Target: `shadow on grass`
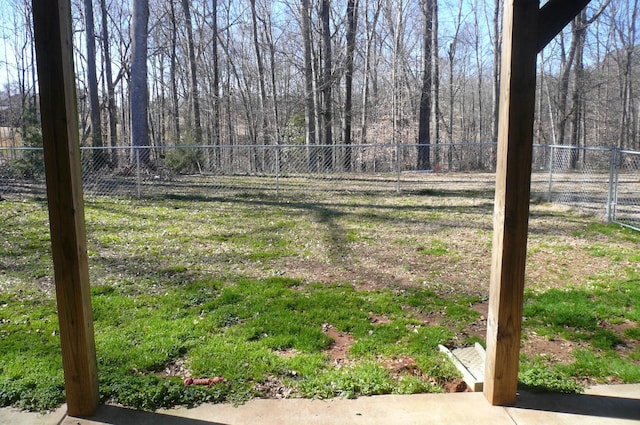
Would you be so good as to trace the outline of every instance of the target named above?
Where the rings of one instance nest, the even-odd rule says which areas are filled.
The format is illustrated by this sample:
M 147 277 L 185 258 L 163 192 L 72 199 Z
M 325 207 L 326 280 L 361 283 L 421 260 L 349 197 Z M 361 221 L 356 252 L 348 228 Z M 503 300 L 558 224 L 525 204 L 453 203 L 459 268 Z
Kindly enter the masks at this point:
M 454 211 L 460 213 L 476 214 L 485 212 L 489 214 L 493 214 L 493 200 L 484 196 L 477 196 L 477 198 L 486 200 L 486 202 L 470 205 L 391 205 L 360 202 L 328 202 L 311 198 L 307 201 L 302 200 L 298 197 L 293 198 L 271 195 L 260 194 L 255 196 L 226 196 L 174 195 L 167 195 L 159 199 L 202 202 L 221 202 L 233 204 L 242 204 L 254 206 L 270 207 L 272 206 L 296 209 L 326 212 L 328 208 L 334 209 L 336 214 L 347 215 L 364 215 L 350 212 L 340 211 L 341 208 L 368 208 L 394 212 L 413 212 L 436 211 L 449 212 Z M 465 191 L 448 191 L 446 195 L 433 195 L 438 196 L 466 199 L 470 195 L 465 195 Z M 366 218 L 375 218 L 383 220 L 394 218 L 387 215 L 367 213 Z M 465 225 L 465 221 L 461 220 L 461 225 Z M 436 191 L 443 194 L 443 191 Z

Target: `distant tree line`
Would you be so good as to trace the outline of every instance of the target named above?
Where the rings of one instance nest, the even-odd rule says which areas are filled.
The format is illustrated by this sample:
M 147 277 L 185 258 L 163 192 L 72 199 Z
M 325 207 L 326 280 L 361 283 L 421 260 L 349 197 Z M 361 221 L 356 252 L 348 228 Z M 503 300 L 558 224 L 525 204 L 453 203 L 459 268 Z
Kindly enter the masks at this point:
M 418 144 L 416 168 L 451 167 L 453 151 L 428 147 L 447 142 L 484 142 L 497 140 L 500 72 L 501 1 L 457 0 L 241 0 L 135 0 L 131 3 L 115 0 L 73 0 L 75 56 L 82 145 L 100 147 L 137 146 L 217 146 L 307 144 L 309 166 L 317 170 L 360 168 L 350 147 L 371 144 Z M 638 0 L 594 0 L 539 56 L 535 135 L 537 143 L 582 146 L 612 146 L 640 151 L 640 72 L 638 40 Z M 0 94 L 0 126 L 11 128 L 13 144 L 23 143 L 31 126 L 37 126 L 37 97 L 30 0 L 13 0 L 3 36 L 5 57 L 1 65 L 8 77 Z M 95 152 L 92 164 L 97 168 L 126 166 L 134 156 L 108 149 Z M 218 150 L 210 149 L 197 161 L 210 170 L 222 161 Z M 257 151 L 252 160 L 257 170 L 275 159 Z M 148 153 L 136 159 L 151 163 Z M 336 155 L 334 147 L 339 145 L 344 155 Z

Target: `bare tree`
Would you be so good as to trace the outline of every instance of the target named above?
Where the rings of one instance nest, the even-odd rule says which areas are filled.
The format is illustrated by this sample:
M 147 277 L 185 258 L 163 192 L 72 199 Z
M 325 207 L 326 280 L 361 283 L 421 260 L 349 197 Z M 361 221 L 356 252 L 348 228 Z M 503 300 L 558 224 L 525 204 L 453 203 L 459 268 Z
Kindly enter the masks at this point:
M 493 43 L 493 64 L 492 95 L 492 141 L 497 142 L 498 132 L 499 99 L 500 77 L 501 53 L 501 5 L 503 0 L 495 0 L 494 3 L 493 26 L 492 45 Z
M 619 134 L 617 143 L 619 148 L 632 148 L 637 135 L 638 112 L 635 107 L 633 76 L 633 70 L 634 60 L 637 56 L 636 38 L 637 34 L 636 21 L 639 13 L 638 0 L 634 0 L 623 6 L 618 6 L 618 11 L 619 15 L 617 24 L 615 23 L 616 34 L 621 47 L 616 54 L 616 58 L 620 72 L 620 103 L 621 109 Z M 640 149 L 640 141 L 636 147 Z
M 262 142 L 265 145 L 270 144 L 269 129 L 267 117 L 267 95 L 265 77 L 265 71 L 258 34 L 258 30 L 256 6 L 255 0 L 250 0 L 251 9 L 252 29 L 253 43 L 258 72 L 259 97 L 260 107 L 259 113 L 261 118 Z
M 449 99 L 449 113 L 447 129 L 449 145 L 447 149 L 447 169 L 451 170 L 453 166 L 453 145 L 454 125 L 454 91 L 455 85 L 454 68 L 457 50 L 460 41 L 459 37 L 463 22 L 462 16 L 463 10 L 463 0 L 459 0 L 458 5 L 458 10 L 454 25 L 454 33 L 447 52 L 448 59 L 449 73 L 448 95 Z
M 101 114 L 96 67 L 96 48 L 94 23 L 93 2 L 90 0 L 84 0 L 85 29 L 87 56 L 87 79 L 90 102 L 91 128 L 92 146 L 99 148 L 103 146 L 102 135 Z M 92 152 L 93 164 L 94 169 L 98 169 L 106 165 L 104 151 L 97 149 Z
M 358 14 L 358 0 L 348 0 L 347 5 L 346 59 L 345 72 L 345 86 L 344 127 L 344 144 L 347 146 L 344 161 L 344 167 L 347 171 L 352 169 L 351 133 L 352 127 L 352 97 L 353 81 L 354 59 Z
M 369 20 L 369 0 L 366 0 L 364 9 L 365 11 L 365 34 L 366 40 L 364 56 L 364 70 L 362 88 L 362 102 L 360 126 L 360 144 L 367 144 L 368 140 L 367 136 L 368 132 L 368 118 L 370 103 L 370 82 L 372 71 L 372 59 L 375 49 L 373 45 L 377 30 L 378 19 L 382 8 L 382 0 L 376 0 L 373 4 L 373 16 Z M 363 158 L 361 166 L 364 171 L 366 163 Z M 364 157 L 364 147 L 362 153 Z
M 190 6 L 190 2 L 187 0 L 182 0 L 182 7 L 185 18 L 185 22 L 187 38 L 187 43 L 189 59 L 190 79 L 190 94 L 192 113 L 193 111 L 194 122 L 193 141 L 198 146 L 202 146 L 202 130 L 200 110 L 199 90 L 198 89 L 197 66 L 193 33 L 193 29 Z
M 134 0 L 133 2 L 131 68 L 130 96 L 131 134 L 133 146 L 139 148 L 149 146 L 148 106 L 149 102 L 147 79 L 148 33 L 149 9 L 148 0 Z M 137 149 L 136 157 L 143 164 L 149 164 L 149 151 L 145 149 Z
M 178 61 L 177 50 L 177 21 L 174 4 L 174 0 L 169 0 L 169 16 L 171 25 L 170 30 L 170 66 L 169 73 L 171 97 L 173 127 L 174 135 L 174 143 L 179 144 L 181 136 L 180 131 L 180 117 L 178 91 L 177 70 Z
M 300 11 L 302 24 L 301 29 L 304 42 L 304 63 L 305 85 L 305 107 L 306 141 L 307 146 L 312 146 L 308 150 L 308 155 L 309 169 L 315 171 L 317 167 L 317 158 L 313 147 L 316 143 L 316 111 L 314 97 L 314 82 L 312 58 L 311 21 L 311 9 L 309 0 L 301 0 L 301 4 Z
M 603 12 L 609 4 L 609 0 L 605 0 L 591 18 L 587 18 L 586 11 L 583 11 L 571 21 L 571 41 L 568 52 L 565 50 L 564 37 L 561 33 L 560 41 L 562 65 L 562 69 L 560 77 L 560 85 L 558 89 L 558 111 L 557 116 L 558 122 L 557 126 L 558 130 L 558 144 L 564 144 L 567 142 L 566 137 L 566 131 L 569 120 L 574 113 L 577 112 L 578 104 L 573 104 L 571 110 L 569 110 L 569 92 L 571 77 L 574 66 L 578 68 L 583 68 L 583 58 L 587 27 L 593 23 Z M 583 69 L 576 70 L 579 80 L 574 80 L 574 88 L 573 99 L 580 102 L 582 85 Z M 571 164 L 576 165 L 573 159 Z M 577 137 L 577 127 L 576 129 L 575 137 Z M 579 124 L 576 120 L 575 125 Z
M 213 76 L 213 83 L 212 87 L 213 97 L 213 114 L 212 143 L 217 146 L 221 144 L 220 129 L 220 109 L 220 69 L 218 47 L 218 0 L 212 0 L 212 43 L 211 48 L 212 52 Z M 218 155 L 217 158 L 217 165 L 220 166 L 220 156 Z M 219 154 L 220 150 L 217 150 Z
M 438 30 L 439 26 L 438 5 L 438 0 L 432 0 L 432 56 L 431 60 L 432 66 L 432 106 L 431 111 L 432 115 L 431 120 L 433 124 L 433 136 L 432 141 L 436 146 L 435 159 L 435 163 L 439 165 L 439 150 L 437 146 L 440 141 L 440 119 L 441 115 L 440 108 L 440 68 L 439 45 L 439 39 Z
M 109 145 L 113 148 L 117 146 L 117 114 L 115 94 L 115 89 L 113 77 L 109 30 L 108 21 L 108 13 L 106 0 L 100 0 L 102 31 L 102 41 L 104 61 L 105 77 L 107 89 L 107 106 L 109 122 Z M 118 157 L 117 150 L 112 148 L 111 155 L 111 166 L 115 168 L 118 166 Z
M 422 84 L 419 113 L 419 118 L 417 170 L 426 170 L 431 168 L 430 153 L 430 132 L 432 80 L 432 52 L 433 38 L 432 34 L 433 28 L 433 2 L 430 0 L 422 0 L 422 8 L 424 16 L 423 48 L 422 57 Z
M 330 24 L 330 0 L 321 0 L 321 7 L 322 39 L 322 45 L 323 49 L 322 54 L 323 63 L 322 72 L 322 84 L 323 106 L 322 111 L 323 133 L 325 147 L 324 152 L 323 165 L 326 170 L 330 170 L 333 166 L 333 149 L 329 146 L 333 144 L 332 127 L 332 81 L 333 77 L 332 70 L 332 50 Z

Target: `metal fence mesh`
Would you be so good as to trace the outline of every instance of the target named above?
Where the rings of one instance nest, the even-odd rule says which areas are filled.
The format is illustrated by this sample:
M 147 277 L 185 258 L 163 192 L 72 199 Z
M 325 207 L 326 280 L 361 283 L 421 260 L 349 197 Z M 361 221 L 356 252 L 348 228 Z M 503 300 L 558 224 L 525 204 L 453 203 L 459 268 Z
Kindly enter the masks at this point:
M 233 195 L 248 192 L 282 194 L 319 191 L 363 193 L 381 191 L 403 192 L 465 190 L 471 195 L 491 196 L 495 180 L 496 145 L 492 143 L 433 144 L 429 147 L 401 144 L 308 146 L 300 145 L 254 145 L 187 147 L 154 147 L 82 148 L 83 185 L 86 196 L 122 196 L 133 197 Z M 606 220 L 613 221 L 636 229 L 640 227 L 640 153 L 614 149 L 535 145 L 533 152 L 531 198 L 567 205 Z M 0 148 L 0 195 L 46 195 L 42 149 L 28 148 Z M 419 152 L 429 156 L 422 169 L 417 168 Z
M 614 158 L 617 172 L 614 174 L 612 183 L 611 210 L 612 220 L 616 222 L 635 229 L 640 230 L 640 152 L 620 151 L 618 155 Z
M 607 209 L 611 170 L 611 157 L 612 153 L 611 149 L 588 148 L 580 148 L 564 146 L 550 146 L 548 201 L 567 205 L 593 215 L 601 219 L 608 219 Z

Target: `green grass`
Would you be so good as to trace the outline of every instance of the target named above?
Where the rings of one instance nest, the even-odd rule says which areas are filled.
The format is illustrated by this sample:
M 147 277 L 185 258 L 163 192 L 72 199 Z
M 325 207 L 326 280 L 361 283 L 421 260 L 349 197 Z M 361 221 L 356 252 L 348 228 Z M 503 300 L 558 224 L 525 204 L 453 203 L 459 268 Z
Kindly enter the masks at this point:
M 276 198 L 269 195 L 206 199 L 173 196 L 156 200 L 91 198 L 86 203 L 88 246 L 101 399 L 142 409 L 210 402 L 241 402 L 263 394 L 265 382 L 279 382 L 297 396 L 324 397 L 443 391 L 443 385 L 460 375 L 438 351 L 437 344 L 469 345 L 482 340 L 464 331 L 481 317 L 472 307 L 486 299 L 491 238 L 490 221 L 491 205 L 470 205 L 465 193 L 445 192 L 447 205 L 430 192 L 401 197 L 393 195 L 334 195 L 334 199 L 316 195 Z M 639 350 L 623 354 L 615 349 L 624 340 L 639 340 L 640 279 L 634 247 L 640 240 L 635 233 L 575 217 L 564 234 L 552 236 L 534 230 L 550 225 L 533 219 L 530 245 L 535 255 L 550 255 L 532 259 L 527 268 L 534 271 L 551 266 L 564 272 L 544 277 L 551 289 L 530 285 L 525 300 L 525 329 L 550 338 L 561 337 L 582 344 L 571 361 L 551 367 L 541 359 L 522 358 L 521 383 L 530 388 L 563 391 L 578 391 L 577 380 L 638 382 Z M 64 389 L 45 204 L 43 199 L 0 201 L 0 367 L 0 404 L 35 410 L 51 409 L 64 401 Z M 326 352 L 332 341 L 322 329 L 327 324 L 354 338 L 345 360 L 337 367 Z M 614 265 L 576 277 L 574 266 L 563 259 L 576 255 Z M 209 387 L 183 386 L 185 370 L 195 377 L 225 376 L 225 382 Z M 385 367 L 385 362 L 408 356 L 415 360 L 417 370 L 394 372 Z M 623 334 L 608 325 L 633 321 Z M 434 312 L 440 321 L 431 325 L 425 318 Z M 570 284 L 559 281 L 572 275 Z

